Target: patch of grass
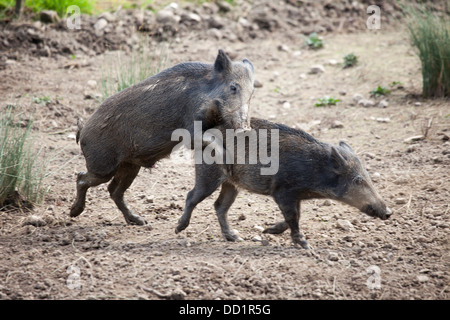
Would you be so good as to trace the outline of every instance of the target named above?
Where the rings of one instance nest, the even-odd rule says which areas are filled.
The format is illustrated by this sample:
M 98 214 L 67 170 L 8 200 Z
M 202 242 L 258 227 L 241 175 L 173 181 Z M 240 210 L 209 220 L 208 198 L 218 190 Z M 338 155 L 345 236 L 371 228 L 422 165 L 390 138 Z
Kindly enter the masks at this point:
M 25 7 L 29 8 L 35 12 L 39 12 L 43 10 L 55 10 L 61 18 L 66 14 L 67 7 L 74 5 L 79 7 L 81 13 L 91 14 L 94 8 L 95 0 L 25 0 Z M 14 10 L 15 6 L 15 0 L 0 0 L 0 11 L 4 12 L 6 10 Z
M 371 91 L 370 92 L 371 96 L 377 97 L 381 96 L 385 96 L 391 93 L 391 91 L 384 87 L 380 86 L 377 87 L 377 88 Z
M 317 107 L 321 107 L 335 105 L 342 100 L 338 99 L 336 99 L 332 97 L 321 97 L 323 98 L 319 98 L 317 103 L 316 101 L 315 106 Z
M 117 57 L 110 59 L 102 70 L 106 70 L 106 74 L 102 75 L 101 83 L 102 91 L 102 100 L 104 100 L 110 96 L 140 82 L 145 79 L 163 70 L 169 63 L 168 49 L 162 45 L 155 49 L 150 50 L 147 39 L 142 41 L 138 49 L 133 51 L 129 57 L 125 56 L 119 52 Z
M 323 42 L 322 38 L 317 35 L 317 33 L 313 32 L 307 37 L 305 37 L 305 43 L 312 49 L 318 49 L 323 47 Z
M 3 110 L 0 117 L 0 209 L 6 205 L 19 206 L 25 205 L 31 206 L 42 201 L 46 191 L 44 184 L 44 180 L 46 172 L 46 162 L 40 159 L 40 150 L 35 151 L 32 144 L 31 133 L 32 121 L 28 121 L 26 125 L 14 111 L 15 106 L 9 105 L 4 112 Z
M 345 55 L 344 58 L 343 68 L 347 68 L 352 67 L 358 64 L 358 57 L 352 53 Z
M 450 97 L 450 20 L 445 12 L 441 18 L 435 13 L 428 10 L 423 6 L 414 7 L 409 6 L 404 8 L 407 18 L 407 26 L 410 35 L 412 46 L 416 48 L 421 62 L 422 71 L 423 93 L 424 97 Z
M 44 97 L 34 97 L 32 98 L 32 102 L 40 105 L 46 105 L 50 103 L 51 103 L 51 98 L 47 96 L 42 96 Z

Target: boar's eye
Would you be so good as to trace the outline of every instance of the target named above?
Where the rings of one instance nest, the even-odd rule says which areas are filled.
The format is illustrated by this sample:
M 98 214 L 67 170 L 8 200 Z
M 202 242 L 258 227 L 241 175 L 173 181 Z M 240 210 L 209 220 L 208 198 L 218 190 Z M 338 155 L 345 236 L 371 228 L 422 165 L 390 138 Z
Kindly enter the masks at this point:
M 232 84 L 231 86 L 230 84 L 230 88 L 231 92 L 236 93 L 237 91 L 237 87 L 236 86 Z
M 357 185 L 361 185 L 363 183 L 364 179 L 360 176 L 356 176 L 354 179 L 354 181 Z

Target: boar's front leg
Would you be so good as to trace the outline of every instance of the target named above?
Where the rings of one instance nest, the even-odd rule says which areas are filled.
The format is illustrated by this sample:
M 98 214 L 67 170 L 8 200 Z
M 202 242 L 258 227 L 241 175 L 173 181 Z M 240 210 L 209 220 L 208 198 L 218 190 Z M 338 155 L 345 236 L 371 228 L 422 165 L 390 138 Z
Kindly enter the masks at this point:
M 122 163 L 118 168 L 111 183 L 108 186 L 108 190 L 112 199 L 113 199 L 117 206 L 123 214 L 125 219 L 128 224 L 144 225 L 146 222 L 145 220 L 134 212 L 124 200 L 124 193 L 129 187 L 132 183 L 136 177 L 140 169 L 140 166 L 132 164 L 126 163 Z
M 285 223 L 288 225 L 291 230 L 291 237 L 294 243 L 301 245 L 305 249 L 310 249 L 310 248 L 307 242 L 304 238 L 303 234 L 301 234 L 299 229 L 300 209 L 300 201 L 296 199 L 296 196 L 290 196 L 287 194 L 278 193 L 280 194 L 274 196 L 275 200 L 279 207 L 282 212 L 285 219 Z M 280 228 L 281 223 L 279 223 L 274 226 Z
M 218 198 L 215 202 L 214 205 L 221 229 L 222 233 L 226 240 L 231 241 L 243 241 L 240 237 L 230 229 L 227 218 L 227 214 L 229 209 L 234 202 L 238 194 L 238 190 L 232 183 L 224 182 L 222 186 L 220 194 Z

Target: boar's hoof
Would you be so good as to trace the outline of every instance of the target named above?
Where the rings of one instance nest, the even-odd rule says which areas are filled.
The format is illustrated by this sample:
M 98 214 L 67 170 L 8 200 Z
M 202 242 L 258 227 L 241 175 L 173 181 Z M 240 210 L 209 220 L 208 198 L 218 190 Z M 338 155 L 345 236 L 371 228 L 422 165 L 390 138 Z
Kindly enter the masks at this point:
M 70 217 L 76 217 L 80 215 L 83 211 L 84 210 L 84 206 L 79 206 L 73 205 L 70 210 Z
M 232 232 L 228 232 L 223 234 L 226 240 L 228 241 L 235 242 L 239 242 L 243 241 L 243 239 L 237 235 L 238 234 Z
M 271 227 L 267 228 L 263 231 L 263 233 L 276 234 L 280 234 L 287 230 L 289 226 L 288 225 L 285 221 L 281 222 L 280 222 Z
M 311 248 L 306 240 L 300 235 L 295 235 L 297 236 L 293 236 L 292 239 L 295 245 L 300 245 L 303 249 L 310 250 Z
M 141 217 L 137 215 L 132 215 L 134 216 L 129 216 L 125 217 L 127 224 L 132 225 L 145 225 L 147 224 L 146 220 L 145 220 Z

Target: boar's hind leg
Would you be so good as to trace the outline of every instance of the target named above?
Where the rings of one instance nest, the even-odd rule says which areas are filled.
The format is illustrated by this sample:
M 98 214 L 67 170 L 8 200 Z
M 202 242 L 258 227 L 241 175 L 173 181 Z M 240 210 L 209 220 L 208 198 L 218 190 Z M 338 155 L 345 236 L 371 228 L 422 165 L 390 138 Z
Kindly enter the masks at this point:
M 218 218 L 222 233 L 226 240 L 231 241 L 243 241 L 240 237 L 230 229 L 227 219 L 227 214 L 229 209 L 235 200 L 238 194 L 238 189 L 231 183 L 226 182 L 222 184 L 222 188 L 220 194 L 218 198 L 215 202 L 214 205 Z
M 84 172 L 79 172 L 77 178 L 77 195 L 76 199 L 71 208 L 70 213 L 70 217 L 75 217 L 81 214 L 85 207 L 85 202 L 87 190 L 91 187 L 97 186 L 110 180 L 112 176 L 101 177 L 89 172 L 88 173 Z
M 275 200 L 280 208 L 283 214 L 285 221 L 291 230 L 291 236 L 294 244 L 298 244 L 302 246 L 302 247 L 306 249 L 310 249 L 307 242 L 304 238 L 303 234 L 301 234 L 299 229 L 300 207 L 300 201 L 294 199 L 290 199 L 284 195 L 280 197 L 275 197 Z M 281 224 L 279 222 L 276 226 Z
M 129 187 L 132 183 L 140 170 L 140 166 L 127 163 L 122 163 L 118 168 L 115 174 L 113 179 L 109 185 L 108 190 L 112 199 L 113 199 L 117 206 L 123 214 L 125 219 L 128 224 L 144 225 L 146 222 L 143 218 L 133 212 L 133 211 L 124 200 L 124 193 Z

